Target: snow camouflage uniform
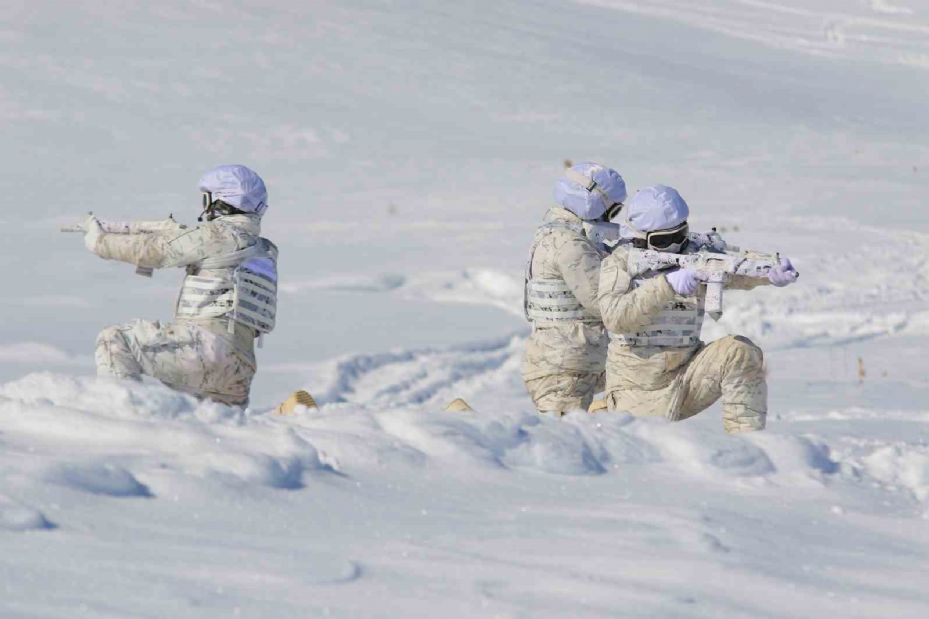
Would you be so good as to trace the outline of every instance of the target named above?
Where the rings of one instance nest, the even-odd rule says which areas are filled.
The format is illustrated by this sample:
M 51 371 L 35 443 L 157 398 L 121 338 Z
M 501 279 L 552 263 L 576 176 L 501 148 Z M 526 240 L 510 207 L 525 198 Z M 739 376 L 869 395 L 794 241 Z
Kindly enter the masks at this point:
M 151 268 L 186 267 L 187 276 L 178 300 L 174 322 L 164 324 L 155 321 L 138 320 L 104 329 L 98 336 L 95 357 L 99 374 L 135 379 L 148 374 L 179 391 L 233 405 L 247 405 L 251 381 L 256 371 L 254 343 L 257 336 L 273 327 L 273 314 L 269 324 L 258 328 L 248 320 L 234 319 L 229 308 L 236 268 L 246 260 L 251 264 L 265 263 L 276 284 L 276 246 L 260 236 L 260 214 L 247 213 L 221 216 L 194 229 L 140 234 L 100 234 L 93 251 L 101 257 Z M 203 291 L 217 282 L 221 282 L 222 290 Z M 216 171 L 240 166 L 220 166 Z M 211 304 L 203 303 L 210 296 Z
M 634 268 L 636 248 L 622 245 L 603 261 L 598 298 L 603 321 L 611 336 L 606 369 L 606 397 L 608 409 L 642 415 L 664 416 L 675 422 L 696 415 L 722 397 L 724 430 L 729 433 L 764 429 L 767 411 L 767 386 L 762 350 L 747 338 L 732 335 L 705 345 L 699 338 L 704 315 L 705 287 L 701 286 L 695 296 L 685 297 L 676 294 L 666 277 L 668 271 L 637 273 Z M 680 203 L 673 206 L 679 211 L 674 220 L 650 226 L 652 230 L 669 228 L 686 220 L 688 211 L 685 202 L 674 192 Z M 769 281 L 736 276 L 727 288 L 749 290 Z M 627 208 L 632 218 L 638 194 Z M 670 336 L 660 327 L 679 330 Z
M 662 311 L 695 309 L 692 343 L 682 346 L 643 346 L 631 336 L 629 343 L 612 334 L 606 366 L 606 397 L 608 409 L 642 415 L 660 415 L 674 421 L 686 419 L 704 410 L 722 396 L 724 430 L 729 433 L 764 429 L 767 410 L 767 389 L 762 350 L 742 336 L 728 336 L 707 345 L 698 340 L 702 324 L 705 287 L 701 287 L 696 297 L 681 297 L 674 292 L 663 273 L 637 274 L 630 269 L 630 255 L 638 250 L 628 247 L 618 247 L 603 263 L 599 286 L 599 304 L 604 324 L 610 333 L 631 335 L 653 331 Z M 749 289 L 762 284 L 764 280 L 734 277 L 728 289 Z
M 597 297 L 601 261 L 607 253 L 585 235 L 584 221 L 601 218 L 608 208 L 625 199 L 625 184 L 617 172 L 596 164 L 584 163 L 571 168 L 574 174 L 558 181 L 555 196 L 560 205 L 550 208 L 536 234 L 527 268 L 526 313 L 533 331 L 527 340 L 522 372 L 526 388 L 539 412 L 560 412 L 588 407 L 595 394 L 603 389 L 608 338 L 600 319 Z M 592 179 L 597 181 L 599 187 L 589 189 Z

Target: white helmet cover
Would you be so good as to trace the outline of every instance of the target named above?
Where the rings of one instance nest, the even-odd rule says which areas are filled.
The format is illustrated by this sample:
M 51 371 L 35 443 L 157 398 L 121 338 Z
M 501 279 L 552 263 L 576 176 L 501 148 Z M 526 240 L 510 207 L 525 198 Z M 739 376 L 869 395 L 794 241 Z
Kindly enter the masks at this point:
M 584 220 L 597 220 L 614 204 L 623 202 L 627 196 L 626 185 L 620 174 L 614 170 L 594 162 L 584 162 L 575 165 L 565 171 L 565 176 L 556 181 L 554 192 L 555 202 Z
M 651 232 L 670 229 L 680 225 L 689 218 L 689 206 L 674 188 L 662 185 L 654 185 L 639 190 L 632 198 L 626 207 L 626 218 L 631 228 L 641 233 Z
M 215 200 L 220 200 L 241 211 L 261 215 L 268 209 L 268 194 L 264 182 L 258 174 L 246 166 L 240 165 L 220 165 L 204 173 L 199 182 L 199 189 L 204 192 L 209 192 Z

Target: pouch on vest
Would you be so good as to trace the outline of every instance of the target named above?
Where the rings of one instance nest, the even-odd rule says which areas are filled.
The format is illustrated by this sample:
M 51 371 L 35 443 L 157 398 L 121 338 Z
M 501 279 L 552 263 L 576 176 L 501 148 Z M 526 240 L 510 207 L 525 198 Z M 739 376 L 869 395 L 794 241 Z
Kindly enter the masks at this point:
M 565 229 L 585 236 L 585 229 L 582 224 L 556 220 L 542 224 L 537 230 L 525 271 L 523 304 L 525 317 L 531 324 L 544 323 L 585 322 L 591 324 L 600 323 L 600 318 L 588 310 L 579 302 L 563 279 L 545 279 L 533 277 L 532 265 L 537 247 L 542 238 L 556 230 Z
M 277 249 L 271 242 L 262 238 L 258 240 L 262 247 L 262 253 L 246 260 L 237 266 L 233 274 L 233 308 L 229 316 L 232 321 L 238 322 L 254 329 L 261 334 L 269 333 L 275 328 L 276 314 L 277 282 L 278 278 L 276 263 Z

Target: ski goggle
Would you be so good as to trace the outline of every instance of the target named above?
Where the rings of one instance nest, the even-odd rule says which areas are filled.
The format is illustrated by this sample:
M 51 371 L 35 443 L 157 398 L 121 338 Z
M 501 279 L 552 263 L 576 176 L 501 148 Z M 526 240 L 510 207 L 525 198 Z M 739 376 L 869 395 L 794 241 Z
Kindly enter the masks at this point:
M 207 222 L 214 218 L 211 213 L 211 207 L 214 202 L 211 192 L 202 192 L 202 212 L 198 218 L 198 222 L 202 222 L 206 216 Z
M 676 227 L 671 229 L 649 232 L 645 236 L 646 244 L 649 249 L 674 253 L 680 251 L 689 239 L 689 227 L 686 221 Z
M 610 222 L 618 215 L 624 206 L 623 202 L 617 202 L 609 206 L 604 213 L 603 217 L 604 221 Z

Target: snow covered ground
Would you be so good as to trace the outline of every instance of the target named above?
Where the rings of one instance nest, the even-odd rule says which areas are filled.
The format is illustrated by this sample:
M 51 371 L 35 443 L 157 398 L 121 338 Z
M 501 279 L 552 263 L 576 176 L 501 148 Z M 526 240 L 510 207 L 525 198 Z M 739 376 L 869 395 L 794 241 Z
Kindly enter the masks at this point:
M 708 617 L 929 617 L 929 274 L 929 122 L 929 3 L 924 0 L 726 0 L 419 2 L 400 0 L 64 3 L 39 0 L 5 7 L 0 29 L 0 188 L 7 283 L 0 307 L 0 616 L 5 617 Z M 803 275 L 793 288 L 730 294 L 724 319 L 706 327 L 705 338 L 743 332 L 766 348 L 771 390 L 769 432 L 733 438 L 723 435 L 717 407 L 684 424 L 609 414 L 548 419 L 535 416 L 517 373 L 526 328 L 519 313 L 522 264 L 564 158 L 601 160 L 621 170 L 632 188 L 662 181 L 677 186 L 692 205 L 694 228 L 719 225 L 734 243 L 791 255 Z M 169 319 L 180 272 L 137 278 L 128 266 L 98 261 L 57 228 L 91 209 L 104 218 L 157 218 L 169 212 L 191 224 L 200 206 L 195 183 L 202 170 L 221 161 L 251 164 L 267 179 L 272 198 L 264 232 L 281 246 L 282 292 L 279 330 L 266 340 L 250 411 L 198 402 L 154 384 L 130 385 L 93 378 L 92 344 L 101 327 L 136 317 Z M 300 386 L 324 403 L 320 411 L 283 419 L 268 413 L 273 404 Z M 441 412 L 455 396 L 472 402 L 475 413 Z

